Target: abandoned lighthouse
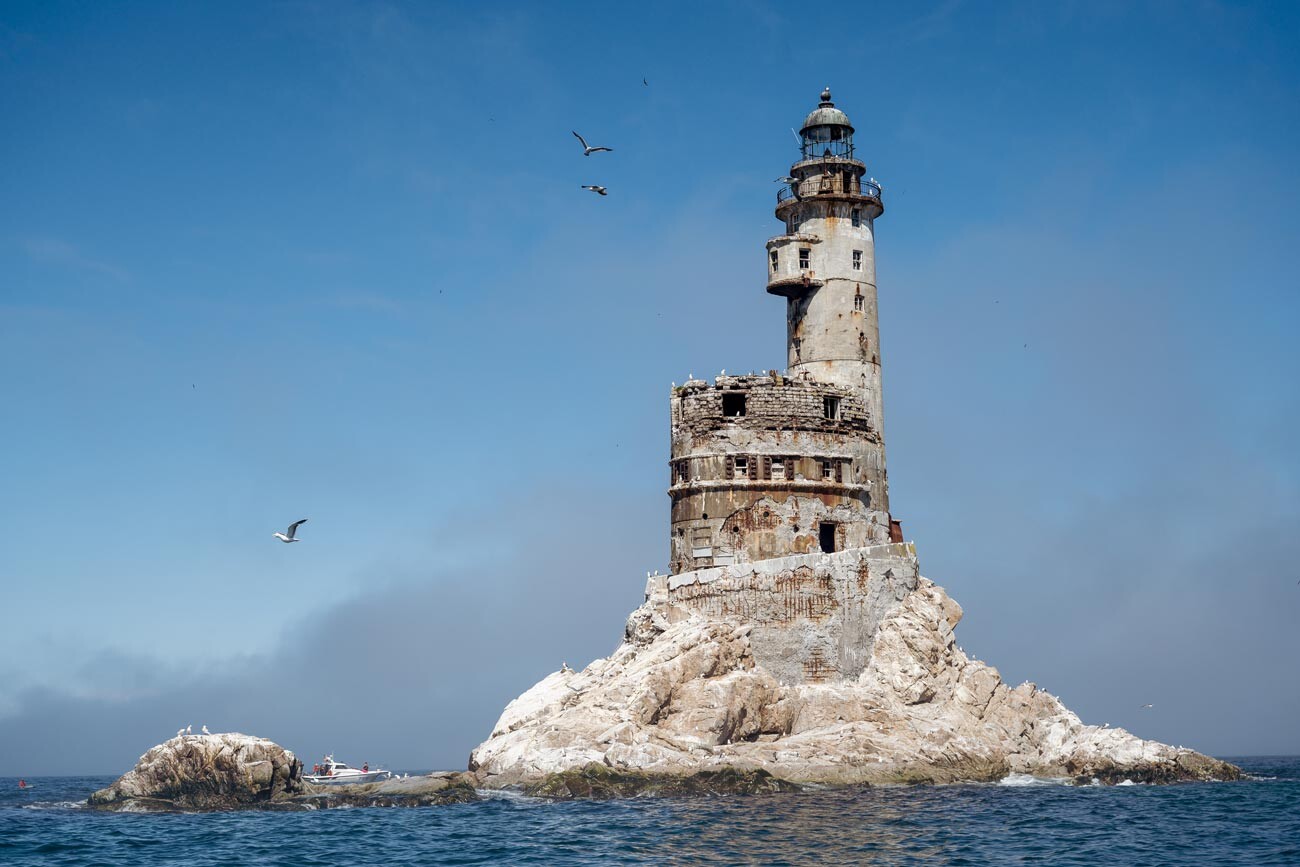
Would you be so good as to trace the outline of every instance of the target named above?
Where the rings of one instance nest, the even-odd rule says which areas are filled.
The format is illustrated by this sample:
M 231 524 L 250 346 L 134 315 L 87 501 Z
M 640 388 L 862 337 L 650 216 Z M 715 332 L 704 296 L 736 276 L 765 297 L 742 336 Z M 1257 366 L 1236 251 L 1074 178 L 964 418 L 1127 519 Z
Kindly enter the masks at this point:
M 628 616 L 618 648 L 577 672 L 563 666 L 507 705 L 488 739 L 471 753 L 469 768 L 487 788 L 538 783 L 544 792 L 596 792 L 606 785 L 653 786 L 662 778 L 726 778 L 718 770 L 761 770 L 793 783 L 869 783 L 989 781 L 1020 774 L 1099 780 L 1236 779 L 1234 766 L 1105 726 L 1087 726 L 1057 699 L 1029 682 L 1010 688 L 994 668 L 966 656 L 955 640 L 961 607 L 920 573 L 917 552 L 890 515 L 881 418 L 882 397 L 873 226 L 884 210 L 880 186 L 855 154 L 852 124 L 826 91 L 802 125 L 799 155 L 777 196 L 776 215 L 785 228 L 766 243 L 767 292 L 786 300 L 788 365 L 786 371 L 688 381 L 671 395 L 671 574 L 647 574 L 644 602 Z
M 786 299 L 788 370 L 758 375 L 717 377 L 712 383 L 693 379 L 674 389 L 671 399 L 671 532 L 670 567 L 673 574 L 709 567 L 746 563 L 797 554 L 828 553 L 902 540 L 900 527 L 890 520 L 882 420 L 881 370 L 873 225 L 883 212 L 882 191 L 855 152 L 852 123 L 826 90 L 801 127 L 799 155 L 778 193 L 775 214 L 783 225 L 782 233 L 767 241 L 767 292 Z

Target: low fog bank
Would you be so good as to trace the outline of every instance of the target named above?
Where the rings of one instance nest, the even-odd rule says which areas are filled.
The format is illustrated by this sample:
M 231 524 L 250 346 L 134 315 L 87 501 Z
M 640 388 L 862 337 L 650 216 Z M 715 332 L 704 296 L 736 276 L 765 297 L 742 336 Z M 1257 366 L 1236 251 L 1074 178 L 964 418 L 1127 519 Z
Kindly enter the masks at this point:
M 305 616 L 286 610 L 285 631 L 275 651 L 263 656 L 233 656 L 196 668 L 172 666 L 164 657 L 132 658 L 107 650 L 88 650 L 83 683 L 75 692 L 44 688 L 28 689 L 17 696 L 17 711 L 0 720 L 0 774 L 115 774 L 127 771 L 142 753 L 188 724 L 265 736 L 294 751 L 309 764 L 328 751 L 345 760 L 405 768 L 464 769 L 470 749 L 487 736 L 506 703 L 564 662 L 577 667 L 614 650 L 621 638 L 625 615 L 641 602 L 647 565 L 665 559 L 656 499 L 639 508 L 617 503 L 589 520 L 580 558 L 570 538 L 559 535 L 558 516 L 540 521 L 499 566 L 445 573 L 375 574 L 353 598 Z M 234 620 L 256 598 L 216 598 Z M 556 494 L 566 502 L 591 502 L 576 491 Z M 148 629 L 147 617 L 123 628 Z

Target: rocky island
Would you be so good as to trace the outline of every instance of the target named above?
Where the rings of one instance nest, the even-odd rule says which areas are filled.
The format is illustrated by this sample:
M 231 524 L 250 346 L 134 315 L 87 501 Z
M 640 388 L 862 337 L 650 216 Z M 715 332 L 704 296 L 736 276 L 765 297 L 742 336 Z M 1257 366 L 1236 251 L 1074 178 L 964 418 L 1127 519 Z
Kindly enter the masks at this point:
M 1029 683 L 1010 688 L 992 667 L 968 657 L 954 642 L 961 609 L 942 589 L 921 576 L 915 552 L 889 508 L 873 225 L 884 213 L 883 188 L 857 156 L 853 125 L 826 90 L 799 132 L 800 152 L 777 193 L 775 215 L 783 228 L 765 243 L 768 294 L 784 299 L 788 370 L 674 383 L 671 394 L 669 575 L 648 575 L 645 602 L 628 620 L 622 645 L 581 672 L 557 671 L 509 704 L 489 738 L 472 752 L 469 768 L 483 784 L 569 792 L 653 789 L 726 769 L 737 780 L 759 772 L 785 782 L 831 784 L 985 781 L 1015 773 L 1103 782 L 1236 779 L 1237 768 L 1191 751 L 1141 739 L 1121 729 L 1085 725 L 1054 696 Z
M 89 798 L 88 806 L 100 810 L 140 812 L 196 812 L 252 809 L 271 810 L 310 810 L 352 806 L 427 806 L 478 800 L 477 794 L 470 780 L 460 773 L 438 773 L 353 785 L 315 786 L 303 780 L 303 764 L 291 752 L 267 739 L 236 733 L 180 735 L 150 749 L 139 760 L 135 768 Z
M 1016 773 L 1100 783 L 1237 779 L 1236 767 L 1189 750 L 1140 739 L 1121 729 L 1084 724 L 1054 696 L 1028 683 L 1011 688 L 1002 681 L 996 669 L 969 657 L 956 645 L 954 630 L 962 610 L 941 588 L 916 574 L 911 545 L 894 544 L 882 548 L 789 558 L 686 576 L 652 578 L 647 600 L 627 621 L 625 639 L 613 654 L 579 671 L 557 671 L 509 704 L 488 740 L 474 750 L 469 764 L 482 786 L 524 786 L 540 793 L 566 792 L 574 775 L 590 777 L 593 764 L 625 777 L 622 794 L 661 786 L 664 780 L 720 771 L 761 771 L 789 783 L 871 784 L 993 781 Z M 808 660 L 836 674 L 809 679 Z M 804 662 L 792 670 L 788 647 L 806 651 Z M 846 632 L 859 634 L 857 646 L 831 645 Z M 854 611 L 855 624 L 834 623 Z

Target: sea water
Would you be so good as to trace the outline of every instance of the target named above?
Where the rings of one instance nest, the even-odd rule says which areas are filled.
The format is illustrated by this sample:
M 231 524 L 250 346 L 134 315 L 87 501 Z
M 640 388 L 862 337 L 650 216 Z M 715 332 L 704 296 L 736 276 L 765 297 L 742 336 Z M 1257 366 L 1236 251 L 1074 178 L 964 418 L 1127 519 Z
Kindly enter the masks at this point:
M 198 814 L 101 813 L 79 806 L 90 793 L 112 781 L 107 777 L 28 778 L 37 788 L 20 792 L 15 778 L 0 778 L 0 865 L 488 865 L 908 864 L 1193 865 L 1300 865 L 1300 757 L 1233 758 L 1252 778 L 1233 783 L 1111 786 L 1078 786 L 1013 776 L 998 784 L 829 789 L 791 794 L 552 803 L 511 794 L 490 794 L 479 803 L 423 808 L 367 808 L 294 813 L 245 812 Z

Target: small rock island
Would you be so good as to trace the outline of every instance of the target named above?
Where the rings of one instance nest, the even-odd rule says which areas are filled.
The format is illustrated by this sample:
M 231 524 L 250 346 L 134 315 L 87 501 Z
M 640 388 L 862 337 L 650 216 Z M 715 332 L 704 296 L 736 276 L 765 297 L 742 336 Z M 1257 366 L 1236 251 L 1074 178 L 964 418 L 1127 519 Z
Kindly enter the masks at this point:
M 993 668 L 967 656 L 954 642 L 961 609 L 941 588 L 921 576 L 915 550 L 888 506 L 873 223 L 884 213 L 882 188 L 855 154 L 854 128 L 826 90 L 801 127 L 799 154 L 776 197 L 775 215 L 784 230 L 766 242 L 767 292 L 785 300 L 788 370 L 674 383 L 671 396 L 670 575 L 648 575 L 645 602 L 627 621 L 622 645 L 581 672 L 557 671 L 508 705 L 489 738 L 472 752 L 469 767 L 482 784 L 579 793 L 626 790 L 700 775 L 761 773 L 791 783 L 868 784 L 994 780 L 1015 773 L 1102 782 L 1236 779 L 1236 767 L 1195 752 L 1141 739 L 1121 729 L 1085 725 L 1055 697 L 1028 683 L 1010 688 Z
M 303 764 L 293 753 L 266 739 L 238 733 L 180 735 L 152 748 L 140 758 L 135 768 L 89 798 L 88 806 L 99 810 L 141 812 L 198 812 L 254 809 L 271 810 L 310 810 L 349 806 L 427 806 L 478 800 L 478 796 L 470 780 L 460 773 L 438 773 L 353 785 L 315 786 L 303 780 Z

